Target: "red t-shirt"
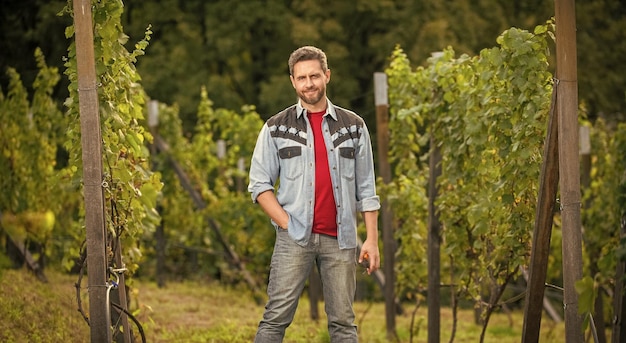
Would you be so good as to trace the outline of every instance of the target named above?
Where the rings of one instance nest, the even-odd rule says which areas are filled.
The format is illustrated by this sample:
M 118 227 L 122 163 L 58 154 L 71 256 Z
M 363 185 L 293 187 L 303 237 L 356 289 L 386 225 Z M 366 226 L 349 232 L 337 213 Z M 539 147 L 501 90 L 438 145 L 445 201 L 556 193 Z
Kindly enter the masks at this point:
M 322 127 L 323 117 L 326 111 L 314 113 L 308 113 L 308 117 L 311 124 L 314 142 L 315 158 L 316 167 L 315 174 L 315 200 L 313 224 L 312 232 L 337 237 L 337 211 L 333 191 L 326 148 L 322 132 Z

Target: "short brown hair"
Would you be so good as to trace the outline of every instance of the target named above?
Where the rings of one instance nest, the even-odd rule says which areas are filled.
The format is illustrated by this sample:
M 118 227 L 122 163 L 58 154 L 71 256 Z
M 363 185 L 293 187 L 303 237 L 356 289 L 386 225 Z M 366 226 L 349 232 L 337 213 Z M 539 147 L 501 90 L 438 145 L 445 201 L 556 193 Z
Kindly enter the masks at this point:
M 320 49 L 316 47 L 312 46 L 304 46 L 299 48 L 292 52 L 290 56 L 288 61 L 289 71 L 290 75 L 293 75 L 293 69 L 295 64 L 301 61 L 313 60 L 317 60 L 320 62 L 322 70 L 325 72 L 328 70 L 328 66 L 326 54 Z

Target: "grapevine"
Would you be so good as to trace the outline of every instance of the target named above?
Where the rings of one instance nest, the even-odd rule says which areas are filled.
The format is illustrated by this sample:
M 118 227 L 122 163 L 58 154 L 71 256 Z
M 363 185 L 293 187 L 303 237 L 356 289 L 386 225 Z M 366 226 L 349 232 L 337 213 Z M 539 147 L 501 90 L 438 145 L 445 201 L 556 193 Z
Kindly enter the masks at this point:
M 0 197 L 1 226 L 15 242 L 35 246 L 35 254 L 41 271 L 36 271 L 41 278 L 46 256 L 50 253 L 49 245 L 53 239 L 53 231 L 62 205 L 43 195 L 58 194 L 63 188 L 57 183 L 60 173 L 56 165 L 57 150 L 62 138 L 62 131 L 66 122 L 51 95 L 60 78 L 57 68 L 47 66 L 41 50 L 37 49 L 34 54 L 40 71 L 33 83 L 33 93 L 31 101 L 17 71 L 11 68 L 7 72 L 10 78 L 9 90 L 6 96 L 0 91 L 0 148 L 2 152 L 0 156 L 0 185 L 4 191 Z
M 548 39 L 551 32 L 549 24 L 535 28 L 535 33 L 513 28 L 504 32 L 497 40 L 499 47 L 483 50 L 477 57 L 462 55 L 456 58 L 452 48 L 445 49 L 441 54 L 430 59 L 428 66 L 409 71 L 407 58 L 398 47 L 389 69 L 392 115 L 392 150 L 389 157 L 396 166 L 396 174 L 410 176 L 412 183 L 424 188 L 427 175 L 428 136 L 431 132 L 442 156 L 442 174 L 437 181 L 439 192 L 437 209 L 443 228 L 442 255 L 449 258 L 448 281 L 457 295 L 473 299 L 484 315 L 483 337 L 489 317 L 510 281 L 528 261 L 529 248 L 538 182 L 545 125 L 550 103 L 551 76 L 548 70 Z M 398 231 L 402 246 L 418 237 L 425 243 L 424 216 L 418 217 L 409 211 L 394 212 L 404 226 Z M 409 270 L 414 275 L 425 275 L 418 267 L 404 267 L 408 260 L 404 257 L 398 265 L 400 282 L 412 279 L 401 274 Z M 423 209 L 425 189 L 410 198 Z M 402 188 L 397 185 L 396 192 L 389 195 L 399 204 L 403 203 Z M 398 288 L 423 287 L 424 279 L 408 285 L 399 284 Z M 415 256 L 424 250 L 405 252 L 406 246 L 399 253 Z M 418 225 L 406 225 L 405 219 Z

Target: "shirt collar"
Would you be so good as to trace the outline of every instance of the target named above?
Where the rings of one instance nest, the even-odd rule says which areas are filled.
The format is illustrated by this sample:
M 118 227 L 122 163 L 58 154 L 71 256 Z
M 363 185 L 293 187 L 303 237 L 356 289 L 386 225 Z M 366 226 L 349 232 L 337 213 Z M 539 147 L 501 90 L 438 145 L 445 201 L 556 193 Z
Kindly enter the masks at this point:
M 334 105 L 331 102 L 327 97 L 327 108 L 326 113 L 324 116 L 330 115 L 335 121 L 337 120 L 337 116 Z M 302 106 L 300 98 L 296 106 L 297 117 L 299 118 L 303 115 L 307 113 L 307 110 L 303 107 Z

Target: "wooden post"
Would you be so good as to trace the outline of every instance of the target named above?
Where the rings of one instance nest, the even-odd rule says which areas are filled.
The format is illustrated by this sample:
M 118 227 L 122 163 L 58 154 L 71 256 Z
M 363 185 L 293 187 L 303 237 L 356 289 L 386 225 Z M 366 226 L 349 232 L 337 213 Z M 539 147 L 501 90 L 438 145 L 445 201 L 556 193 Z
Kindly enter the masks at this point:
M 623 301 L 626 294 L 626 288 L 624 280 L 626 273 L 626 262 L 622 261 L 618 261 L 616 266 L 615 285 L 615 289 L 613 303 L 613 311 L 614 313 L 612 329 L 612 342 L 622 342 L 622 333 L 626 332 L 626 308 Z M 620 233 L 620 240 L 623 241 L 626 237 L 626 213 L 622 218 L 622 223 Z
M 382 204 L 381 215 L 383 238 L 383 268 L 386 281 L 384 287 L 387 336 L 389 340 L 397 338 L 395 317 L 396 315 L 395 288 L 395 274 L 394 269 L 395 261 L 396 243 L 394 237 L 392 214 L 388 201 L 384 200 Z M 375 97 L 377 128 L 378 165 L 379 173 L 384 183 L 391 183 L 391 170 L 388 159 L 389 143 L 389 116 L 388 109 L 387 78 L 386 73 L 378 72 L 374 74 Z
M 159 121 L 159 104 L 158 100 L 150 100 L 148 103 L 148 114 L 147 123 L 150 130 L 152 134 L 156 133 L 158 129 Z
M 540 179 L 540 183 L 532 243 L 529 275 L 527 282 L 522 339 L 522 343 L 535 343 L 539 340 L 545 285 L 550 249 L 551 232 L 553 224 L 554 210 L 556 202 L 556 196 L 558 188 L 559 170 L 558 122 L 556 106 L 556 87 L 553 93 L 546 139 L 544 145 L 543 160 Z
M 591 153 L 590 130 L 590 126 L 579 126 L 579 143 L 580 141 L 579 153 L 581 160 L 581 168 L 582 172 L 581 177 L 581 186 L 585 189 L 591 187 Z
M 83 168 L 87 256 L 89 306 L 91 343 L 111 342 L 110 319 L 106 315 L 108 306 L 107 297 L 105 241 L 104 196 L 102 186 L 102 164 L 101 135 L 93 41 L 91 0 L 73 0 L 78 88 Z
M 580 144 L 579 151 L 581 167 L 581 187 L 585 190 L 589 189 L 591 185 L 591 169 L 592 165 L 590 135 L 590 126 L 579 126 L 579 140 Z M 602 329 L 606 326 L 604 314 L 604 298 L 601 288 L 594 300 L 593 321 L 598 329 L 596 332 L 595 343 L 607 343 L 606 331 Z M 600 268 L 598 264 L 600 251 L 597 250 L 589 252 L 589 269 L 588 273 L 593 276 L 600 272 Z M 584 208 L 589 208 L 592 203 L 592 199 L 588 198 L 584 204 Z M 583 243 L 585 243 L 585 237 L 583 237 Z
M 165 287 L 165 273 L 163 272 L 165 269 L 165 258 L 166 240 L 163 221 L 160 221 L 155 230 L 156 266 L 156 270 L 155 277 L 158 287 L 161 288 Z M 150 100 L 148 104 L 148 121 L 147 119 L 148 126 L 153 137 L 156 137 L 158 133 L 159 117 L 159 104 L 157 100 Z M 150 147 L 151 159 L 155 158 L 158 152 L 155 141 L 154 140 Z M 154 162 L 153 167 L 154 169 Z
M 578 111 L 576 45 L 575 5 L 573 0 L 555 0 L 556 42 L 556 56 L 557 62 L 556 69 L 557 105 L 559 125 L 559 142 L 560 190 L 563 238 L 562 243 L 564 295 L 566 343 L 583 343 L 582 317 L 578 312 L 578 295 L 575 289 L 575 282 L 582 278 L 582 242 L 581 221 L 580 164 L 578 152 L 579 147 L 578 126 Z
M 119 303 L 120 308 L 128 311 L 128 301 L 125 283 L 125 273 L 124 275 L 125 268 L 122 259 L 122 250 L 121 241 L 118 235 L 115 239 L 115 246 L 114 257 L 116 266 L 120 271 L 110 271 L 118 275 L 119 281 L 117 289 L 110 291 L 114 292 L 111 296 L 115 295 L 115 297 Z M 114 311 L 112 317 L 111 316 L 112 323 L 116 323 L 119 319 L 120 326 L 122 327 L 122 334 L 117 336 L 115 340 L 116 342 L 131 343 L 131 329 L 129 325 L 128 316 L 125 312 L 121 311 Z
M 226 141 L 222 139 L 218 139 L 216 142 L 216 155 L 219 160 L 220 160 L 218 168 L 218 177 L 226 179 L 226 164 L 225 159 L 227 155 L 227 146 Z M 222 181 L 226 184 L 228 184 L 227 180 Z
M 428 283 L 427 294 L 428 316 L 428 343 L 440 343 L 440 298 L 441 290 L 440 286 L 441 260 L 440 252 L 441 236 L 441 226 L 435 204 L 436 199 L 438 195 L 437 179 L 441 174 L 441 155 L 432 131 L 432 122 L 431 127 L 429 166 L 428 215 L 428 238 L 427 255 Z M 434 52 L 430 54 L 432 58 L 439 58 L 443 56 L 443 52 Z
M 435 202 L 438 193 L 437 186 L 437 179 L 441 174 L 441 158 L 439 149 L 436 145 L 434 137 L 431 131 L 429 166 L 428 215 L 428 245 L 427 249 L 428 275 L 428 290 L 427 294 L 428 314 L 428 343 L 440 343 L 440 244 L 441 240 L 440 229 L 441 224 L 436 210 Z

